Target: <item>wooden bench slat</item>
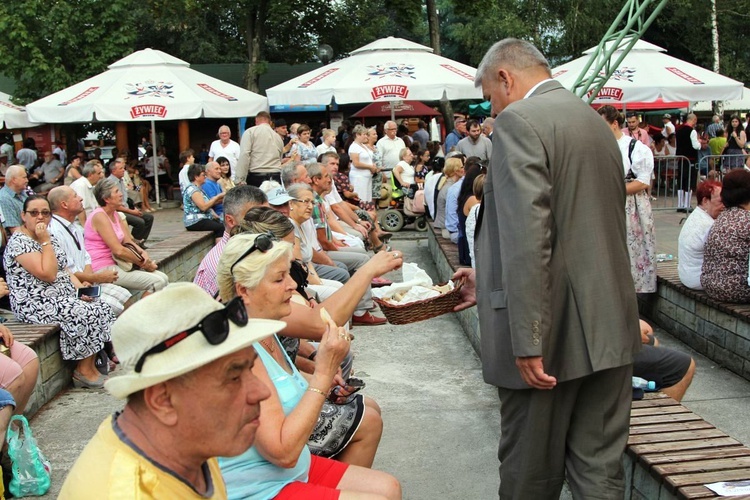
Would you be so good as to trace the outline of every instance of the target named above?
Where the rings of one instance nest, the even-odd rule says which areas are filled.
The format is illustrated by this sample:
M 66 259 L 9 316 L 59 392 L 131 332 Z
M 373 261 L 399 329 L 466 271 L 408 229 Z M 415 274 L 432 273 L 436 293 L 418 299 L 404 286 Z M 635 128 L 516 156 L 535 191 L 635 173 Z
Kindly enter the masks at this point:
M 750 467 L 750 457 L 744 455 L 743 457 L 717 458 L 687 462 L 658 465 L 653 467 L 653 471 L 661 475 L 666 475 L 715 471 L 746 468 Z
M 736 440 L 728 436 L 723 438 L 716 438 L 700 439 L 688 441 L 683 441 L 668 443 L 660 443 L 636 445 L 628 447 L 628 451 L 640 455 L 645 455 L 651 453 L 658 453 L 683 450 L 696 450 L 724 446 L 742 446 L 742 444 Z
M 711 458 L 722 458 L 746 456 L 750 456 L 750 449 L 744 446 L 729 446 L 727 447 L 719 447 L 707 449 L 682 451 L 652 454 L 642 456 L 640 461 L 647 467 L 652 467 L 661 464 L 686 462 Z
M 691 411 L 681 405 L 676 405 L 670 406 L 649 407 L 631 410 L 631 417 L 637 417 L 653 415 L 678 414 L 679 413 L 688 413 Z
M 750 479 L 750 468 L 740 468 L 742 469 L 715 471 L 702 473 L 688 474 L 682 474 L 666 476 L 666 482 L 669 486 L 675 488 L 671 491 L 676 491 L 679 487 L 695 485 L 703 485 L 718 482 L 746 480 Z
M 687 430 L 711 429 L 716 427 L 703 420 L 698 421 L 684 422 L 636 426 L 630 428 L 630 435 L 638 435 L 665 432 L 671 432 Z
M 691 486 L 683 487 L 678 489 L 677 494 L 678 498 L 682 499 L 686 499 L 694 500 L 692 499 L 713 498 L 717 498 L 716 493 L 706 487 L 701 485 L 702 486 Z
M 637 409 L 649 407 L 664 406 L 670 406 L 681 405 L 678 402 L 662 393 L 647 393 L 642 400 L 633 401 L 631 405 L 631 409 Z M 650 396 L 662 396 L 660 397 L 648 397 Z
M 631 418 L 631 426 L 655 424 L 673 422 L 684 422 L 702 420 L 699 416 L 693 413 L 679 413 L 681 414 L 660 415 L 640 417 Z
M 685 441 L 700 439 L 726 437 L 726 434 L 719 430 L 715 429 L 693 430 L 663 433 L 658 433 L 630 436 L 628 440 L 628 445 L 632 445 L 652 443 L 663 443 Z

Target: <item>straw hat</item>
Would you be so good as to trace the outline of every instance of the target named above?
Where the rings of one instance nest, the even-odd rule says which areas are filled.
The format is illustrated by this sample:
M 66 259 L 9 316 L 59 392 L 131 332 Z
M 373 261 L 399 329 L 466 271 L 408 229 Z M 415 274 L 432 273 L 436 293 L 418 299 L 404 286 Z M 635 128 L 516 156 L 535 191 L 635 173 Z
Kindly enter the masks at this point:
M 225 341 L 217 345 L 210 345 L 200 330 L 195 332 L 162 352 L 148 355 L 139 374 L 135 372 L 135 365 L 145 352 L 160 343 L 199 324 L 210 313 L 221 310 L 225 307 L 195 284 L 181 282 L 169 285 L 165 288 L 137 302 L 121 314 L 112 328 L 112 339 L 123 374 L 112 376 L 105 384 L 105 388 L 116 398 L 123 399 L 136 392 L 195 370 L 213 361 L 247 347 L 285 327 L 285 322 L 270 320 L 250 319 L 247 325 L 242 327 L 229 320 L 229 333 Z

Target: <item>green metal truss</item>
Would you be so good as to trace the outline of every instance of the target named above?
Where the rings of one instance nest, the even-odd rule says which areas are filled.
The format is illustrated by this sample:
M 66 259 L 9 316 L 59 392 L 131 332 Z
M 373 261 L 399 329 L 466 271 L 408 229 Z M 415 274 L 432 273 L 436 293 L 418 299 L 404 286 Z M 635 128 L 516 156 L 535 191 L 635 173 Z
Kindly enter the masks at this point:
M 590 104 L 595 99 L 603 85 L 607 82 L 634 45 L 638 41 L 661 11 L 668 0 L 626 0 L 625 4 L 583 69 L 576 80 L 576 82 L 571 90 L 581 98 L 588 96 L 586 100 Z M 612 60 L 613 55 L 620 49 L 617 60 Z M 647 11 L 653 6 L 651 13 L 647 17 Z

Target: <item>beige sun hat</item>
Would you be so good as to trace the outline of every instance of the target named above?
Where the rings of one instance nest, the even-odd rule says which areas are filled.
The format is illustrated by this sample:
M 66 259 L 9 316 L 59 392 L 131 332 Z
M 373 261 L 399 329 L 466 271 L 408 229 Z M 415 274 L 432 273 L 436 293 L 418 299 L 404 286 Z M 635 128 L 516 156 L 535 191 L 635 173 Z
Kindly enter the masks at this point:
M 230 330 L 225 341 L 217 345 L 210 345 L 202 333 L 197 331 L 165 350 L 147 357 L 139 374 L 135 372 L 136 364 L 143 354 L 156 345 L 199 324 L 209 314 L 223 309 L 224 305 L 211 298 L 209 294 L 193 283 L 178 282 L 139 301 L 123 312 L 112 327 L 112 339 L 120 364 L 121 375 L 114 375 L 105 383 L 105 387 L 115 398 L 122 399 L 138 391 L 197 369 L 215 360 L 247 347 L 253 343 L 281 330 L 287 325 L 283 321 L 251 319 L 243 328 L 229 320 Z

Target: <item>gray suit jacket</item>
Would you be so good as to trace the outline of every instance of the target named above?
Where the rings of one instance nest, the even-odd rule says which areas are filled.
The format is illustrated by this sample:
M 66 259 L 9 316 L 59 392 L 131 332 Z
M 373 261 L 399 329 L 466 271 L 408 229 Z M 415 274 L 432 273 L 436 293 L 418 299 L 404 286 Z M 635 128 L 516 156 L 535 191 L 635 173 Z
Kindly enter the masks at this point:
M 602 370 L 629 364 L 640 346 L 637 304 L 626 245 L 625 194 L 622 160 L 616 141 L 602 118 L 579 98 L 554 81 L 542 84 L 528 99 L 514 102 L 498 115 L 493 133 L 493 156 L 484 187 L 484 196 L 476 233 L 476 258 L 477 294 L 481 333 L 481 353 L 485 382 L 509 389 L 527 388 L 515 364 L 515 357 L 542 356 L 546 373 L 558 378 L 558 382 L 575 379 Z

